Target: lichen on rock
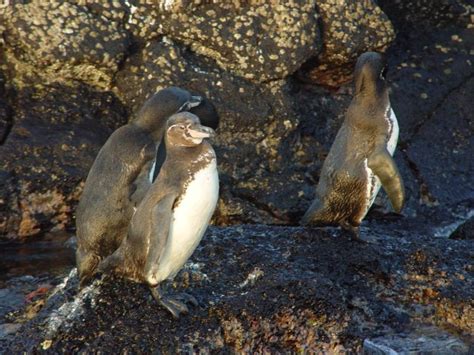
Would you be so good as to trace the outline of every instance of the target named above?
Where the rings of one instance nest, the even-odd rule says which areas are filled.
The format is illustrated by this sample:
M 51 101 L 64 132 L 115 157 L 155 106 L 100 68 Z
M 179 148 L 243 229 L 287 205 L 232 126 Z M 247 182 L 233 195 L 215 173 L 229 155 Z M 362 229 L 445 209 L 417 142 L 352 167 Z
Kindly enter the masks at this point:
M 304 70 L 300 73 L 300 77 L 307 81 L 328 86 L 339 86 L 343 83 L 349 81 L 352 75 L 353 65 L 359 55 L 366 51 L 373 51 L 384 52 L 395 38 L 395 32 L 391 22 L 375 1 L 371 0 L 367 1 L 349 0 L 351 1 L 326 0 L 317 2 L 317 9 L 321 17 L 323 47 L 321 53 L 307 63 Z
M 134 35 L 141 40 L 155 38 L 159 35 L 166 35 L 182 43 L 196 53 L 213 59 L 219 67 L 241 77 L 257 82 L 281 79 L 294 72 L 309 58 L 318 52 L 321 44 L 315 8 L 315 1 L 297 0 L 276 5 L 269 1 L 237 2 L 207 5 L 198 1 L 183 5 L 181 2 L 166 2 L 160 6 L 141 3 L 136 5 L 128 26 Z
M 128 33 L 122 29 L 120 22 L 108 21 L 104 16 L 96 16 L 88 11 L 87 7 L 61 1 L 35 1 L 25 4 L 16 4 L 0 9 L 0 18 L 4 24 L 3 38 L 7 45 L 7 49 L 5 53 L 8 62 L 13 65 L 14 76 L 12 79 L 18 88 L 35 82 L 34 77 L 38 77 L 47 82 L 62 80 L 63 82 L 81 80 L 100 88 L 106 88 L 110 83 L 114 73 L 123 59 L 128 46 Z

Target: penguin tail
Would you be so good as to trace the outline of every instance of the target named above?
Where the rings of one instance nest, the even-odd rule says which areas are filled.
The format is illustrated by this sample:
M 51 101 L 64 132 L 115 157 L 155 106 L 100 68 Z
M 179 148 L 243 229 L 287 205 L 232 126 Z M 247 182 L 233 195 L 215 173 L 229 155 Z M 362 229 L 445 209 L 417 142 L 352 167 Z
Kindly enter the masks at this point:
M 318 197 L 316 197 L 313 202 L 305 213 L 301 219 L 299 223 L 301 226 L 305 226 L 314 225 L 318 224 L 318 219 L 319 221 L 318 215 L 320 214 L 321 208 L 321 203 Z

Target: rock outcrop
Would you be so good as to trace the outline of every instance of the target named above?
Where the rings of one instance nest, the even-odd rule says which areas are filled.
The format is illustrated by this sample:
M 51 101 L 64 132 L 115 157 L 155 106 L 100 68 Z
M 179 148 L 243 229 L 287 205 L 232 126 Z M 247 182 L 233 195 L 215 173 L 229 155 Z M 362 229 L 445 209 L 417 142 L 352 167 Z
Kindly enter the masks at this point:
M 275 8 L 268 1 L 234 2 L 230 5 L 208 5 L 201 1 L 164 1 L 152 8 L 141 1 L 65 2 L 57 1 L 8 4 L 0 9 L 0 234 L 13 238 L 39 235 L 49 230 L 70 228 L 81 186 L 95 155 L 110 133 L 128 120 L 150 94 L 167 85 L 178 85 L 207 96 L 214 102 L 223 120 L 215 144 L 222 184 L 220 201 L 214 220 L 215 224 L 253 223 L 296 224 L 312 199 L 322 162 L 341 123 L 352 92 L 350 84 L 331 92 L 323 88 L 345 79 L 357 54 L 366 50 L 382 50 L 391 44 L 387 51 L 393 91 L 391 99 L 401 127 L 401 140 L 395 158 L 406 183 L 408 202 L 405 215 L 430 214 L 435 205 L 457 203 L 463 206 L 473 199 L 472 131 L 469 94 L 472 90 L 472 31 L 465 1 L 453 0 L 398 2 L 383 1 L 350 2 L 346 11 L 332 12 L 334 0 L 293 1 Z M 314 70 L 316 80 L 300 82 L 301 72 Z M 385 205 L 382 195 L 378 205 Z
M 394 29 L 391 23 L 376 1 L 371 0 L 362 2 L 355 0 L 345 1 L 330 0 L 318 2 L 318 11 L 321 15 L 321 23 L 323 38 L 323 47 L 321 52 L 306 63 L 299 76 L 302 80 L 327 86 L 337 87 L 351 80 L 353 69 L 353 65 L 359 55 L 369 50 L 383 52 L 387 49 L 395 37 Z
M 0 342 L 0 351 L 15 352 L 48 350 L 53 353 L 90 351 L 147 352 L 327 352 L 337 353 L 369 351 L 379 354 L 389 354 L 387 349 L 411 351 L 467 354 L 473 341 L 472 330 L 474 326 L 472 248 L 472 240 L 452 240 L 434 237 L 437 225 L 418 218 L 373 221 L 365 224 L 362 233 L 368 244 L 352 242 L 340 236 L 339 230 L 260 226 L 211 227 L 192 259 L 171 286 L 170 291 L 175 292 L 186 288 L 200 301 L 200 306 L 192 309 L 192 313 L 176 320 L 156 304 L 145 286 L 114 278 L 101 279 L 79 293 L 74 270 L 53 292 L 43 309 L 34 319 Z

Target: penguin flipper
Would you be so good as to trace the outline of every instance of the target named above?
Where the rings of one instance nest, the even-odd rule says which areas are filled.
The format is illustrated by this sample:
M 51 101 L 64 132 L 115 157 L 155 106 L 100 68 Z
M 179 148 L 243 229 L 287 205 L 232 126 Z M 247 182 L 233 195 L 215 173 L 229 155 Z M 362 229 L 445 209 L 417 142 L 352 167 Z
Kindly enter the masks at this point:
M 405 198 L 405 193 L 403 181 L 394 160 L 385 148 L 383 148 L 372 153 L 368 158 L 368 166 L 380 180 L 382 185 L 388 196 L 395 212 L 400 213 L 403 207 Z
M 162 254 L 168 239 L 172 214 L 173 205 L 176 199 L 175 194 L 168 194 L 162 197 L 153 208 L 152 215 L 151 227 L 149 231 L 149 247 L 145 265 L 144 274 L 147 280 L 153 280 L 153 275 L 157 272 Z

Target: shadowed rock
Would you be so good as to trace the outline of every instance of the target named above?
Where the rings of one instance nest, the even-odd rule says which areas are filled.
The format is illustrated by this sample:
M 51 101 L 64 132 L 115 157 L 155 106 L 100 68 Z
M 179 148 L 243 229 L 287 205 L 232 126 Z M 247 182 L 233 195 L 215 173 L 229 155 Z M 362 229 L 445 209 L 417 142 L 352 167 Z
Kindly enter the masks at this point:
M 472 338 L 474 311 L 472 306 L 473 272 L 469 259 L 473 257 L 472 241 L 454 241 L 443 238 L 433 238 L 434 229 L 429 226 L 417 227 L 418 221 L 409 218 L 392 221 L 368 222 L 361 233 L 370 241 L 366 245 L 341 238 L 339 230 L 259 226 L 246 226 L 223 228 L 211 227 L 186 268 L 178 275 L 172 286 L 177 291 L 184 288 L 198 299 L 201 306 L 192 309 L 190 314 L 175 320 L 153 301 L 146 286 L 115 278 L 96 280 L 93 286 L 77 295 L 77 280 L 73 272 L 56 291 L 36 318 L 22 327 L 15 337 L 4 339 L 0 348 L 12 352 L 46 349 L 56 352 L 97 351 L 113 348 L 122 351 L 248 351 L 253 352 L 274 351 L 348 351 L 359 352 L 373 344 L 385 344 L 391 338 L 393 349 L 398 347 L 392 340 L 404 335 L 415 340 L 418 334 L 427 334 L 420 325 L 431 327 L 423 346 L 428 347 L 435 343 L 456 345 L 460 353 L 466 353 Z M 446 329 L 452 334 L 446 337 Z

